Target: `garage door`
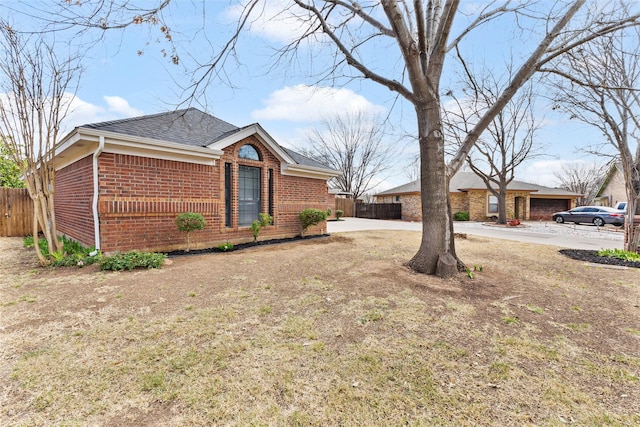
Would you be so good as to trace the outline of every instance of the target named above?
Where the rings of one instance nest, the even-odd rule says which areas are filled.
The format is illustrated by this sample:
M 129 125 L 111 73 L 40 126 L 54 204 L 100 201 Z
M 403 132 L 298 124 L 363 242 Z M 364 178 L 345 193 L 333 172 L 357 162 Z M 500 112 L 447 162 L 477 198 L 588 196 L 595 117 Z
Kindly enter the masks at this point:
M 553 213 L 566 210 L 570 207 L 570 199 L 538 199 L 530 198 L 530 218 L 533 220 L 551 220 Z

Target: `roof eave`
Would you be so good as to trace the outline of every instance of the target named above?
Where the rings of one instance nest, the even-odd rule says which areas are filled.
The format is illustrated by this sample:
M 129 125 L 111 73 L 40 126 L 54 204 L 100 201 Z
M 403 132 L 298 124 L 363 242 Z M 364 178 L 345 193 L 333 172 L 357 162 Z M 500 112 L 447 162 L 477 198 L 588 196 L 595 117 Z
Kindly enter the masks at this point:
M 218 158 L 224 154 L 222 150 L 208 147 L 202 147 L 161 140 L 130 135 L 113 132 L 96 130 L 85 128 L 77 128 L 81 138 L 83 135 L 97 137 L 103 136 L 108 139 L 108 143 L 125 146 L 130 146 L 134 144 L 139 147 L 143 147 L 151 149 L 165 150 L 175 152 L 180 152 L 199 153 Z
M 322 179 L 327 180 L 339 176 L 340 172 L 335 170 L 301 165 L 296 164 L 292 164 L 282 163 L 281 166 L 281 171 L 282 175 L 294 176 L 318 179 Z
M 56 169 L 59 169 L 89 154 L 93 144 L 97 145 L 101 137 L 105 139 L 104 152 L 145 156 L 207 164 L 212 164 L 223 155 L 222 151 L 205 147 L 191 146 L 177 143 L 134 136 L 118 133 L 78 127 L 66 136 L 57 147 L 55 157 L 61 161 L 56 161 Z

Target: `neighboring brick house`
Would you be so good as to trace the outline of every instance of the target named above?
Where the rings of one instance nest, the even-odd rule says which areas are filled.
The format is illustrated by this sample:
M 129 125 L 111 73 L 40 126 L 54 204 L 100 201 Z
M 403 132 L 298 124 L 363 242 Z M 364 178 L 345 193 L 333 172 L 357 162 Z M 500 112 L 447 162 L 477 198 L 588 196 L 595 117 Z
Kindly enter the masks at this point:
M 87 125 L 76 128 L 62 140 L 56 154 L 56 183 L 55 206 L 58 231 L 88 246 L 94 245 L 105 252 L 136 250 L 155 251 L 168 251 L 185 247 L 185 235 L 176 229 L 175 220 L 178 214 L 188 211 L 202 213 L 207 222 L 206 228 L 192 234 L 192 248 L 214 247 L 228 240 L 237 243 L 253 240 L 250 224 L 263 212 L 274 217 L 273 224 L 260 231 L 260 239 L 292 237 L 300 234 L 299 212 L 306 208 L 326 209 L 333 206 L 333 196 L 328 193 L 327 180 L 337 175 L 336 171 L 281 146 L 257 123 L 240 128 L 191 107 L 184 110 Z M 307 234 L 326 233 L 326 222 L 308 230 Z
M 575 207 L 577 198 L 582 195 L 564 190 L 545 187 L 519 181 L 512 181 L 507 187 L 506 208 L 508 216 L 525 220 L 550 220 L 553 213 Z M 478 176 L 471 172 L 458 172 L 450 181 L 450 195 L 452 212 L 468 212 L 472 221 L 483 221 L 497 215 L 497 198 L 487 189 L 485 184 Z M 402 220 L 420 221 L 422 217 L 419 180 L 417 180 L 380 193 L 375 196 L 377 203 L 402 203 Z

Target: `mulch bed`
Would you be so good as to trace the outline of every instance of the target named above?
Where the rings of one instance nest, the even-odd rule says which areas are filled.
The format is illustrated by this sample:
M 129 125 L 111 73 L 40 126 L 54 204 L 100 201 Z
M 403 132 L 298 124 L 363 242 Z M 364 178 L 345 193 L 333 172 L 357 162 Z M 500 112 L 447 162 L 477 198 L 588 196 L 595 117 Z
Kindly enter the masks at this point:
M 285 238 L 266 240 L 245 243 L 233 244 L 233 250 L 223 250 L 216 247 L 191 250 L 188 252 L 184 250 L 178 250 L 165 253 L 170 257 L 202 254 L 231 252 L 248 248 L 269 245 L 291 242 L 304 240 L 308 240 L 320 238 L 329 237 L 329 234 L 322 234 L 322 235 L 298 236 L 289 238 Z
M 558 252 L 568 257 L 577 260 L 592 263 L 621 266 L 633 268 L 640 268 L 640 262 L 634 261 L 628 261 L 613 257 L 600 256 L 596 250 L 563 249 Z

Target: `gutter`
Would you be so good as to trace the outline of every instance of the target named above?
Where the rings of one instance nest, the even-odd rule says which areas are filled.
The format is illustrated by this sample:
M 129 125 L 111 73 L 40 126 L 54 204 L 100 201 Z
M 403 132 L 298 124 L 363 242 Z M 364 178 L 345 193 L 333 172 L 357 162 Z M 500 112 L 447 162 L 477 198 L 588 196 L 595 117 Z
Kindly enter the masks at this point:
M 100 251 L 100 226 L 98 212 L 99 187 L 98 164 L 98 159 L 104 149 L 105 141 L 105 137 L 100 135 L 98 147 L 93 155 L 93 202 L 92 206 L 93 212 L 94 230 L 95 250 Z

